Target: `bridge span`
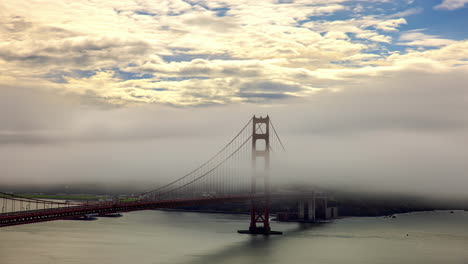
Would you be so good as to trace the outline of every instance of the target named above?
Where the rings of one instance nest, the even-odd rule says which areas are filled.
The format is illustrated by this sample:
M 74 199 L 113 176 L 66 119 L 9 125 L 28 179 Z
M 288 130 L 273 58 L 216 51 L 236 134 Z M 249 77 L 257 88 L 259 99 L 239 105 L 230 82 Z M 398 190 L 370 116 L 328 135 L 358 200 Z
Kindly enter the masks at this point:
M 172 208 L 195 205 L 211 204 L 216 203 L 247 201 L 253 199 L 261 199 L 262 197 L 254 197 L 247 195 L 245 196 L 235 196 L 215 197 L 191 199 L 163 200 L 161 201 L 143 201 L 102 203 L 77 205 L 68 207 L 55 208 L 25 211 L 21 211 L 6 213 L 0 215 L 0 227 L 26 224 L 65 219 L 90 214 L 109 214 L 113 213 L 168 208 Z
M 3 200 L 2 212 L 0 214 L 0 227 L 64 219 L 90 214 L 105 214 L 143 210 L 180 207 L 201 204 L 250 201 L 250 224 L 247 233 L 256 234 L 270 234 L 270 202 L 271 198 L 270 183 L 270 155 L 279 155 L 285 152 L 284 146 L 269 116 L 263 117 L 253 116 L 241 130 L 222 148 L 214 155 L 198 167 L 179 178 L 155 189 L 149 190 L 134 197 L 133 201 L 121 202 L 107 202 L 91 204 L 60 202 L 33 198 L 1 192 L 0 196 Z M 5 210 L 10 200 L 12 204 L 13 210 Z M 19 208 L 15 208 L 15 203 L 20 203 Z

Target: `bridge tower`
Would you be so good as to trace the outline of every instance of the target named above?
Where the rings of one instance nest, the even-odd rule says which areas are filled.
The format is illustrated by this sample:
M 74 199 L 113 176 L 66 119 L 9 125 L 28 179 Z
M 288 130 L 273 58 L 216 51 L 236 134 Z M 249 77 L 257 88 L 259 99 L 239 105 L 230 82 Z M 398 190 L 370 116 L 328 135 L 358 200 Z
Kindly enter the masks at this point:
M 249 230 L 239 230 L 238 233 L 257 234 L 261 234 L 265 235 L 274 234 L 282 234 L 281 232 L 275 231 L 271 231 L 269 219 L 270 215 L 270 182 L 269 178 L 270 158 L 270 119 L 268 115 L 265 118 L 253 116 L 252 123 L 252 168 L 251 191 L 252 197 L 261 196 L 264 198 L 252 198 L 251 202 L 251 217 Z M 263 169 L 259 169 L 258 165 L 263 162 Z

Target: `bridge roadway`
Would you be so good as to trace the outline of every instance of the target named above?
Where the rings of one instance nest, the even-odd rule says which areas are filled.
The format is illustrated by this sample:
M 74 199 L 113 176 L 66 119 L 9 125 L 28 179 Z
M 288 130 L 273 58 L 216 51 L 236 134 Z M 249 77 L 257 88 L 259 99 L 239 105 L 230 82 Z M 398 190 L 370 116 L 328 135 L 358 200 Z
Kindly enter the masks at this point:
M 260 193 L 254 196 L 250 195 L 241 195 L 217 197 L 208 197 L 184 199 L 162 200 L 156 201 L 146 200 L 142 200 L 131 202 L 109 202 L 90 204 L 75 205 L 67 207 L 53 208 L 25 211 L 21 211 L 5 213 L 0 214 L 0 227 L 28 224 L 49 221 L 58 220 L 82 216 L 88 214 L 106 214 L 122 212 L 126 212 L 167 208 L 173 208 L 186 206 L 221 203 L 228 202 L 237 202 L 248 201 L 254 199 L 263 199 L 266 197 Z M 311 195 L 306 193 L 276 193 L 269 196 L 271 200 L 307 200 L 311 198 Z M 315 196 L 315 199 L 327 199 L 326 195 L 321 194 Z
M 0 227 L 19 225 L 26 224 L 71 218 L 88 214 L 104 214 L 135 211 L 178 207 L 202 204 L 222 203 L 225 202 L 237 202 L 250 200 L 254 197 L 250 195 L 242 195 L 238 196 L 212 197 L 185 199 L 181 199 L 157 201 L 151 201 L 145 200 L 130 202 L 101 203 L 48 209 L 14 212 L 0 214 Z M 256 200 L 262 198 L 261 196 L 255 196 Z

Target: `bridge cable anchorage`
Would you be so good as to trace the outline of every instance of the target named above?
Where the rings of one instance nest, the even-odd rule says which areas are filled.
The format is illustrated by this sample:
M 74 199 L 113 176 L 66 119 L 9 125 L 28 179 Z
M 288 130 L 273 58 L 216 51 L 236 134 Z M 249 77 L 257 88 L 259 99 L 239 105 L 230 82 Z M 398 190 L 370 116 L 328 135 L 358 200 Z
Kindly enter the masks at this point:
M 216 158 L 234 142 L 249 125 L 252 122 L 253 118 L 251 118 L 247 123 L 233 139 L 228 143 L 219 151 L 217 153 L 204 163 L 202 164 L 198 167 L 181 177 L 173 181 L 155 189 L 148 191 L 142 193 L 138 195 L 137 196 L 141 197 L 151 193 L 157 192 L 158 191 L 173 184 L 177 183 L 182 180 L 188 177 L 198 171 L 203 167 L 212 161 Z
M 283 144 L 281 139 L 278 134 L 270 118 L 270 123 L 273 129 L 274 133 L 280 144 L 283 149 L 284 152 L 286 152 L 286 150 Z

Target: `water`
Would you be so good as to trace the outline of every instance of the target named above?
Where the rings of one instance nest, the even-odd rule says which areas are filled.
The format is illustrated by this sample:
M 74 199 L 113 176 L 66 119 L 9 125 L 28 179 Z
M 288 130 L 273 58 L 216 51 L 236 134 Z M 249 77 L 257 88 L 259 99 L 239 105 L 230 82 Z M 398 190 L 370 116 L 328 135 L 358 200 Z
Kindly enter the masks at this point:
M 59 221 L 3 228 L 0 228 L 0 264 L 99 263 L 145 264 L 150 263 L 191 263 L 196 264 L 223 263 L 267 263 L 271 264 L 320 263 L 332 264 L 337 263 L 357 264 L 374 263 L 468 263 L 468 212 L 458 211 L 451 215 L 448 211 L 416 213 L 400 215 L 396 218 L 349 218 L 337 220 L 332 223 L 320 225 L 301 225 L 294 223 L 273 223 L 274 229 L 285 232 L 283 236 L 262 237 L 237 234 L 235 230 L 247 228 L 248 216 L 240 215 L 206 214 L 178 212 L 142 211 L 124 214 L 122 218 L 101 218 L 95 221 Z

